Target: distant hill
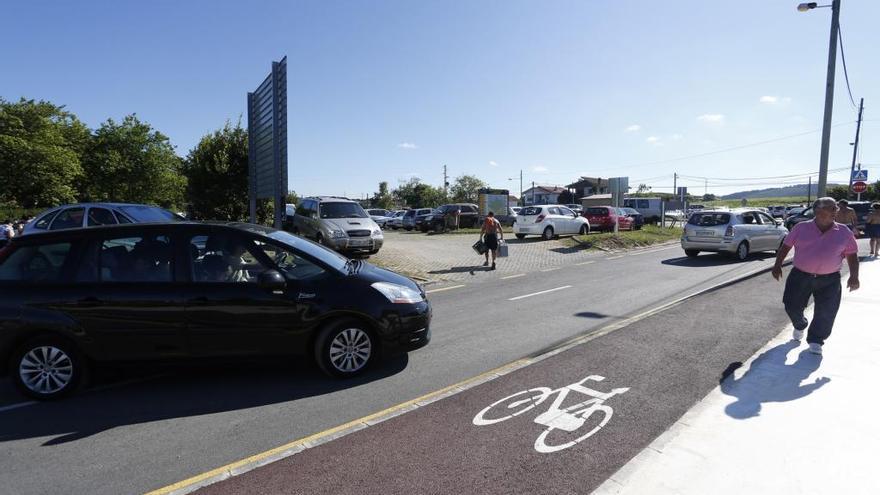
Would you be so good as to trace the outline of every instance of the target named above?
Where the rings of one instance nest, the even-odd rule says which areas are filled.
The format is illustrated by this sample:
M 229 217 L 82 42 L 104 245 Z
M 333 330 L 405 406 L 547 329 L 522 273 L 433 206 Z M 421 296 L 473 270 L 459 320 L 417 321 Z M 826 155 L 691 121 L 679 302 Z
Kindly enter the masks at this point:
M 776 188 L 772 188 L 739 192 L 723 196 L 719 199 L 740 199 L 745 198 L 749 199 L 762 198 L 790 197 L 807 196 L 808 184 L 802 184 Z M 810 196 L 815 198 L 818 190 L 818 184 L 813 183 L 810 192 Z M 837 185 L 828 183 L 828 186 Z

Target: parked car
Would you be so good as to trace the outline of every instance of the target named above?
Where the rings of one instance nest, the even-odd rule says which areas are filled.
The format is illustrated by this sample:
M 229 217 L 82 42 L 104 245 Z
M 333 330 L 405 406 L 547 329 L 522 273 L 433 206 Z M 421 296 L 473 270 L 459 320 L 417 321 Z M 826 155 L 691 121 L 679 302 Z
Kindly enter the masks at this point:
M 865 201 L 851 201 L 848 206 L 855 210 L 857 219 L 857 229 L 864 232 L 866 221 L 866 217 L 871 209 L 871 202 Z M 813 208 L 809 207 L 797 213 L 789 215 L 785 220 L 785 225 L 787 229 L 791 230 L 795 224 L 805 221 L 813 220 L 814 216 Z
M 583 206 L 578 204 L 566 204 L 565 206 L 575 212 L 575 213 L 582 214 L 583 210 Z
M 588 220 L 593 230 L 598 231 L 614 231 L 616 224 L 618 230 L 633 230 L 635 225 L 635 219 L 630 217 L 619 208 L 608 206 L 596 206 L 585 209 L 584 215 Z
M 93 363 L 132 362 L 158 359 L 190 362 L 199 358 L 252 358 L 258 356 L 300 356 L 315 359 L 322 370 L 332 376 L 347 377 L 359 374 L 379 357 L 413 350 L 429 344 L 431 308 L 423 290 L 412 280 L 362 261 L 350 260 L 322 246 L 286 232 L 249 224 L 236 223 L 208 224 L 181 222 L 175 223 L 103 227 L 37 234 L 14 239 L 0 254 L 0 360 L 21 392 L 36 399 L 53 399 L 73 392 L 88 374 L 86 368 Z
M 435 209 L 427 209 L 427 212 L 421 214 L 417 214 L 414 219 L 414 228 L 415 228 L 423 232 L 427 232 L 427 225 L 426 223 L 428 218 L 438 214 L 438 211 Z
M 282 229 L 288 232 L 292 232 L 293 228 L 296 205 L 294 204 L 285 204 L 285 215 L 282 224 Z
M 522 239 L 529 235 L 540 235 L 545 240 L 549 240 L 559 235 L 574 234 L 588 234 L 590 230 L 590 223 L 587 218 L 580 216 L 565 206 L 557 205 L 539 205 L 522 208 L 517 216 L 514 225 L 514 234 L 518 239 Z
M 302 200 L 296 210 L 294 218 L 294 233 L 313 240 L 330 248 L 344 253 L 366 253 L 371 255 L 377 253 L 383 245 L 384 237 L 380 227 L 372 220 L 358 203 L 346 198 L 324 196 L 306 198 Z
M 783 218 L 785 214 L 785 206 L 781 205 L 774 205 L 768 207 L 770 214 L 775 218 Z
M 370 215 L 370 217 L 380 228 L 385 229 L 388 222 L 391 218 L 392 212 L 384 209 L 369 209 L 365 211 Z
M 681 238 L 681 245 L 688 257 L 695 257 L 704 251 L 734 254 L 740 260 L 745 260 L 751 252 L 774 251 L 778 250 L 789 231 L 786 227 L 778 224 L 775 219 L 766 213 L 755 209 L 738 209 L 730 211 L 718 211 L 708 210 L 692 214 L 688 220 Z
M 406 210 L 402 210 L 394 212 L 391 218 L 387 223 L 387 227 L 388 226 L 393 230 L 397 230 L 403 227 L 402 223 Z
M 479 226 L 479 211 L 477 205 L 473 204 L 458 203 L 456 204 L 448 204 L 438 207 L 435 212 L 425 217 L 424 221 L 420 226 L 421 230 L 425 232 L 431 230 L 437 231 L 444 230 L 449 216 L 453 215 L 456 210 L 459 212 L 459 228 L 473 228 Z
M 632 208 L 625 208 L 619 208 L 625 215 L 633 220 L 633 227 L 635 230 L 639 230 L 643 227 L 644 223 L 644 216 L 636 210 Z
M 105 225 L 177 221 L 185 220 L 182 216 L 159 207 L 149 205 L 120 203 L 75 203 L 56 207 L 42 212 L 24 226 L 22 235 L 65 229 L 91 227 Z
M 407 210 L 404 216 L 403 215 L 402 226 L 405 230 L 410 231 L 416 228 L 416 218 L 419 216 L 424 216 L 430 214 L 433 210 L 430 208 L 420 208 L 416 209 Z
M 793 214 L 797 214 L 796 213 L 805 209 L 804 205 L 799 205 L 793 204 L 795 205 L 787 205 L 785 208 L 784 214 L 783 218 L 786 218 Z

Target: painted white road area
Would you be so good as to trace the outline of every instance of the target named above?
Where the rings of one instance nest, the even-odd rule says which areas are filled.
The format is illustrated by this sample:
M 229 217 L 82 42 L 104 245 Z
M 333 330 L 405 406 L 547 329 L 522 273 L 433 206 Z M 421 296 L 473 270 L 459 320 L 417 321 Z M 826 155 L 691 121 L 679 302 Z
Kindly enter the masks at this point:
M 876 494 L 880 490 L 877 479 L 877 447 L 880 443 L 880 394 L 876 393 L 880 372 L 880 331 L 876 322 L 880 308 L 880 259 L 861 262 L 861 288 L 855 292 L 844 290 L 842 303 L 831 337 L 826 341 L 822 358 L 807 352 L 807 343 L 791 341 L 791 326 L 762 348 L 668 430 L 596 490 L 595 494 L 731 494 L 756 493 L 813 494 Z M 782 299 L 781 283 L 779 293 L 771 296 Z

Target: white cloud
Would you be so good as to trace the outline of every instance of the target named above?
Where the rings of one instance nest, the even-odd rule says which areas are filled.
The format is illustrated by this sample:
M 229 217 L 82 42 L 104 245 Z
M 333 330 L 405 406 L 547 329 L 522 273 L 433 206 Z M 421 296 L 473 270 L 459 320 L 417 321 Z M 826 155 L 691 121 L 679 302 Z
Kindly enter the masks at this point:
M 697 117 L 699 121 L 711 124 L 723 124 L 725 117 L 723 114 L 704 114 Z
M 414 143 L 406 142 L 402 142 L 397 145 L 398 148 L 405 149 L 416 149 L 419 147 Z
M 634 124 L 627 127 L 626 126 L 625 132 L 636 132 L 640 130 L 641 130 L 641 126 L 637 124 Z
M 677 133 L 671 136 L 671 140 L 672 139 L 677 141 L 682 139 L 685 137 L 681 134 Z
M 659 143 L 660 139 L 659 137 L 655 136 L 649 136 L 646 140 L 646 142 L 654 144 Z
M 497 162 L 493 161 L 489 161 L 489 165 L 493 167 L 497 167 L 499 166 Z
M 537 165 L 532 168 L 532 171 L 535 172 L 540 173 L 544 173 L 548 172 L 548 168 L 542 165 Z
M 762 104 L 775 105 L 781 103 L 786 104 L 791 102 L 793 98 L 789 97 L 767 96 L 762 96 L 759 100 Z

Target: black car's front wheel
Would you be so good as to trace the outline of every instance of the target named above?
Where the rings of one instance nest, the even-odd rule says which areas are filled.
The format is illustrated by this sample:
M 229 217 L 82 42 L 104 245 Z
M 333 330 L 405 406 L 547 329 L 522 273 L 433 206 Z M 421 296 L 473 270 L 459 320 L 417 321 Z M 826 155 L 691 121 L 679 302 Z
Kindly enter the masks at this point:
M 70 394 L 84 381 L 85 371 L 85 363 L 76 347 L 65 339 L 50 335 L 45 335 L 33 338 L 17 349 L 10 362 L 10 374 L 17 388 L 25 395 L 40 400 L 52 400 Z
M 363 323 L 354 319 L 343 319 L 330 324 L 321 331 L 315 342 L 315 355 L 317 363 L 323 372 L 331 376 L 344 378 L 354 376 L 365 370 L 373 361 L 377 352 L 375 340 L 371 333 Z

